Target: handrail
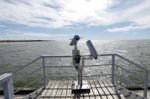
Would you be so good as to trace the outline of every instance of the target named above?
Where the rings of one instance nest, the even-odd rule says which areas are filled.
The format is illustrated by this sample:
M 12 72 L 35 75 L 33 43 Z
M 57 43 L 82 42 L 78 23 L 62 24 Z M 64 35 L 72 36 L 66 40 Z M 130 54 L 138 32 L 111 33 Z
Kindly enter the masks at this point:
M 26 75 L 26 76 L 29 75 L 31 76 L 33 74 L 43 68 L 41 67 L 37 69 Z M 15 83 L 16 82 L 19 81 L 19 80 L 24 78 L 25 76 L 24 77 L 16 79 Z
M 3 86 L 4 94 L 4 98 L 7 99 L 14 99 L 13 85 L 11 84 L 13 83 L 12 78 L 12 74 L 10 73 L 6 73 L 0 76 L 0 84 L 4 85 Z
M 69 68 L 67 67 L 73 68 L 75 66 L 71 65 L 49 65 L 51 66 L 47 65 L 49 66 L 45 66 L 45 68 Z M 98 65 L 84 65 L 84 67 L 96 67 L 105 66 L 109 66 L 113 64 L 100 64 Z
M 27 67 L 33 63 L 41 58 L 41 56 L 37 58 L 23 66 L 20 67 L 20 68 L 13 72 L 15 74 L 19 71 L 25 68 L 26 67 Z
M 116 64 L 116 67 L 121 68 L 121 69 L 127 71 L 125 72 L 133 73 L 133 72 L 126 69 Z
M 54 56 L 50 55 L 41 55 L 41 57 L 50 58 L 69 58 L 73 56 L 69 55 L 64 56 L 62 55 L 63 56 L 57 55 L 52 55 Z
M 113 85 L 115 82 L 115 74 L 116 70 L 114 69 L 118 66 L 119 67 L 119 65 L 118 65 L 115 57 L 116 57 L 116 56 L 124 61 L 126 61 L 134 65 L 140 69 L 144 70 L 146 76 L 144 84 L 144 95 L 147 96 L 146 92 L 147 93 L 148 80 L 148 76 L 149 76 L 147 72 L 148 72 L 150 71 L 140 65 L 131 61 L 128 59 L 120 55 L 116 54 L 101 54 L 99 55 L 97 56 L 99 57 L 106 56 L 111 57 L 112 60 L 109 59 L 111 58 L 107 59 L 112 62 L 111 63 L 107 62 L 109 63 L 97 64 L 86 65 L 83 67 L 92 67 L 90 66 L 94 67 L 107 66 L 112 66 L 111 71 L 112 69 L 111 75 L 110 73 L 106 73 L 105 75 L 105 73 L 93 75 L 84 75 L 84 77 L 95 76 L 105 76 L 107 75 L 112 76 L 113 79 L 111 80 L 114 81 Z M 26 64 L 15 71 L 14 74 L 17 75 L 19 71 L 23 71 L 24 69 L 25 68 L 31 66 L 32 66 L 32 64 L 41 59 L 43 60 L 39 61 L 44 65 L 39 67 L 41 68 L 35 69 L 37 70 L 33 70 L 27 75 L 31 75 L 34 74 L 38 71 L 42 70 L 43 68 L 43 74 L 41 74 L 46 76 L 43 76 L 44 80 L 43 78 L 45 85 L 48 77 L 46 75 L 46 68 L 60 68 L 64 67 L 62 68 L 66 67 L 64 68 L 70 67 L 74 67 L 71 65 L 50 65 L 44 64 L 47 62 L 45 62 L 47 58 L 51 59 L 60 58 L 69 58 L 73 57 L 69 55 L 62 56 L 58 55 L 60 56 L 55 55 L 57 56 L 53 55 L 54 56 L 48 55 L 43 55 L 39 57 L 38 57 L 32 61 Z M 72 75 L 68 76 L 64 75 L 49 75 L 54 77 L 58 76 L 56 77 L 76 77 L 76 75 Z M 89 56 L 90 58 L 90 55 L 83 55 L 80 57 L 85 57 L 83 58 L 88 59 Z M 126 71 L 126 69 L 120 66 L 121 69 L 125 69 Z M 18 81 L 20 79 L 24 78 L 23 77 L 18 79 L 16 80 Z M 128 70 L 125 72 L 129 72 Z
M 78 75 L 68 75 L 70 76 L 66 75 L 53 75 L 49 77 L 64 77 L 68 78 L 69 76 L 69 78 L 74 77 L 78 77 Z M 84 75 L 81 77 L 91 77 L 98 76 L 102 76 L 113 75 L 111 74 L 106 74 L 102 73 L 104 74 L 94 75 Z
M 117 67 L 131 74 L 133 74 L 135 73 L 122 67 L 118 65 L 116 65 Z M 133 78 L 138 79 L 138 77 L 136 76 L 132 76 Z
M 69 58 L 73 56 L 70 55 L 64 55 L 66 56 L 62 55 L 41 55 L 41 57 L 50 58 Z M 116 55 L 118 54 L 100 54 L 97 56 L 109 56 Z M 87 57 L 91 56 L 89 55 L 83 55 L 81 56 Z
M 120 58 L 125 60 L 128 61 L 128 62 L 133 64 L 138 67 L 144 70 L 147 70 L 147 68 L 145 68 L 138 64 L 133 62 L 128 59 L 127 59 L 124 57 L 117 54 L 114 54 L 119 57 L 120 57 Z
M 144 72 L 144 77 L 143 75 L 144 81 L 144 87 L 143 96 L 146 97 L 147 97 L 148 86 L 149 82 L 149 76 L 150 70 L 144 67 L 143 67 L 140 65 L 134 62 L 133 62 L 126 58 L 117 54 L 114 54 L 125 61 L 129 62 L 130 63 L 143 70 Z M 122 67 L 121 69 L 123 69 Z

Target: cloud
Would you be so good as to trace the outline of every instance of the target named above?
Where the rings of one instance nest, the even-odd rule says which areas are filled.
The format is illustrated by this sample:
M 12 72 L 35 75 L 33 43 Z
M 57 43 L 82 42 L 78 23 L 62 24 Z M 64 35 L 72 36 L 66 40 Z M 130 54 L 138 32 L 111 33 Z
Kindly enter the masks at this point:
M 2 34 L 1 32 L 1 36 L 0 39 L 4 39 L 15 40 L 13 39 L 17 40 L 15 39 L 20 40 L 61 40 L 65 38 L 67 38 L 69 37 L 65 34 L 60 34 L 46 33 L 42 33 L 28 32 L 23 32 L 12 30 L 5 30 Z
M 109 32 L 121 31 L 125 32 L 140 29 L 150 28 L 150 11 L 149 13 L 150 5 L 150 0 L 125 0 L 127 1 L 121 0 L 1 0 L 0 3 L 0 21 L 17 24 L 28 25 L 26 26 L 37 27 L 59 28 L 67 28 L 82 24 L 86 26 L 100 26 L 102 25 L 107 27 Z M 129 26 L 123 27 L 119 27 L 109 28 L 109 26 L 117 23 L 121 23 L 124 22 L 130 22 Z M 113 10 L 115 5 L 115 8 L 118 10 Z M 123 6 L 122 8 L 120 7 Z
M 127 26 L 123 27 L 117 27 L 109 29 L 106 31 L 113 32 L 128 32 L 137 30 L 141 30 L 145 29 L 150 28 L 150 11 L 149 13 L 150 5 L 150 0 L 142 0 L 144 1 L 138 4 L 127 8 L 121 11 L 117 12 L 118 16 L 117 14 L 118 17 L 120 14 L 120 18 L 117 20 L 120 20 L 120 22 L 129 22 L 131 23 Z
M 14 22 L 18 24 L 21 24 L 29 26 L 40 27 L 59 28 L 63 27 L 72 26 L 79 23 L 79 24 L 96 25 L 104 25 L 111 24 L 116 17 L 116 16 L 106 11 L 107 8 L 112 5 L 114 0 L 54 0 L 27 0 L 1 0 L 0 3 L 0 20 L 3 21 L 5 20 L 6 21 Z
M 123 27 L 119 27 L 106 30 L 109 32 L 127 32 L 140 30 L 145 29 L 150 27 L 144 26 L 135 26 L 131 25 L 129 26 Z

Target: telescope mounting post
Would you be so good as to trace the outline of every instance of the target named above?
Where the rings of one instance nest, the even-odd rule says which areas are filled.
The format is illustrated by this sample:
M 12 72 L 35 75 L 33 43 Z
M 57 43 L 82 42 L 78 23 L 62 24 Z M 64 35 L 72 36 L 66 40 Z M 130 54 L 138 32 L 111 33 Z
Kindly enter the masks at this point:
M 70 46 L 74 46 L 74 49 L 72 50 L 73 60 L 73 66 L 74 64 L 76 71 L 77 69 L 78 75 L 78 81 L 75 81 L 73 85 L 72 86 L 72 93 L 78 96 L 80 96 L 80 94 L 86 93 L 90 93 L 90 89 L 87 82 L 83 81 L 82 80 L 82 75 L 84 64 L 84 58 L 83 57 L 81 58 L 80 54 L 80 50 L 78 50 L 77 43 L 80 38 L 78 35 L 75 35 L 70 44 Z M 79 62 L 83 61 L 82 62 L 82 63 Z
M 80 65 L 81 58 L 80 54 L 80 50 L 78 50 L 77 43 L 74 45 L 74 50 L 72 51 L 73 53 L 74 58 L 73 61 L 74 61 L 74 65 L 78 73 L 78 85 L 82 86 L 82 69 Z M 75 59 L 75 57 L 76 57 L 76 58 Z

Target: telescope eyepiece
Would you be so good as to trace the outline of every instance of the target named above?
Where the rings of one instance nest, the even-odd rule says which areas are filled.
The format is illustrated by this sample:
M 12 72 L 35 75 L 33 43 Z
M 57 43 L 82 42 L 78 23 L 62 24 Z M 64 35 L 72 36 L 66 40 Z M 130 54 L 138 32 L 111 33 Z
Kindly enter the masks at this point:
M 74 35 L 74 36 L 71 42 L 70 41 L 70 46 L 73 46 L 78 44 L 76 43 L 80 40 L 80 36 L 76 35 Z

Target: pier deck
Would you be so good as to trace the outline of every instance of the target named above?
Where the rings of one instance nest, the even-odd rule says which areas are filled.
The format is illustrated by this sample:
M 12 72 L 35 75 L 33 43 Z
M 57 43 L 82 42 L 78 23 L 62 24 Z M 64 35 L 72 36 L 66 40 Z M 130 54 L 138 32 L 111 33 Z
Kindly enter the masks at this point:
M 88 94 L 82 94 L 80 95 L 80 99 L 119 99 L 119 98 L 116 93 L 113 85 L 109 80 L 99 79 L 95 79 L 93 80 L 87 80 L 91 89 L 90 88 L 90 93 Z M 39 98 L 42 99 L 76 99 L 77 95 L 76 97 L 75 95 L 71 93 L 71 88 L 74 81 L 68 80 L 61 80 L 57 81 L 59 80 L 54 81 L 56 80 L 50 80 L 48 84 L 44 91 L 42 92 Z

